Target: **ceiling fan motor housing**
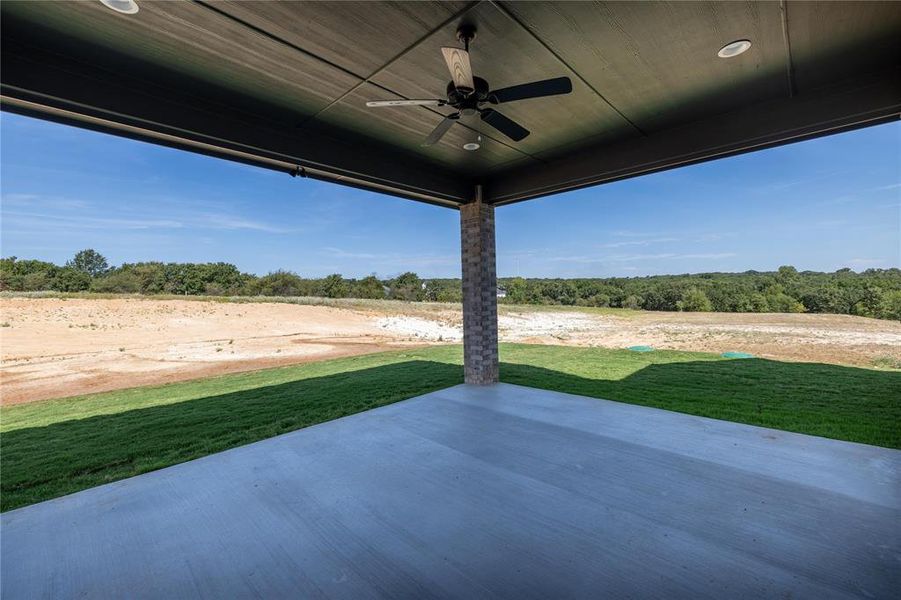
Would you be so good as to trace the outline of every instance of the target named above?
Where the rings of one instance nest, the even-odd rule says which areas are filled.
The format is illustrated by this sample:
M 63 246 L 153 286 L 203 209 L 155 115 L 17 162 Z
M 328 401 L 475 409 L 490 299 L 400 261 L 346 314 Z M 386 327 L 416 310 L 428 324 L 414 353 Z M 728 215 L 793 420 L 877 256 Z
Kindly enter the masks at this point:
M 481 102 L 487 102 L 489 94 L 489 86 L 487 81 L 479 77 L 473 77 L 475 88 L 473 91 L 463 90 L 456 88 L 453 81 L 449 82 L 446 89 L 448 104 L 462 110 L 465 108 L 477 108 L 477 104 Z

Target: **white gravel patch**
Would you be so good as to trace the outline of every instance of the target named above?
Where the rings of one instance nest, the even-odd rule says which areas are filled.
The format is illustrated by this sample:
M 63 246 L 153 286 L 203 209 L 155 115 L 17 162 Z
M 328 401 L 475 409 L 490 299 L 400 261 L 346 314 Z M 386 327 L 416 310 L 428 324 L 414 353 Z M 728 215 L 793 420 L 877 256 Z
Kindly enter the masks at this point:
M 758 324 L 666 323 L 643 324 L 639 321 L 630 323 L 601 315 L 560 311 L 506 312 L 498 317 L 499 339 L 506 342 L 532 342 L 557 343 L 556 340 L 575 345 L 600 345 L 610 347 L 623 347 L 640 344 L 662 347 L 681 348 L 694 340 L 735 339 L 739 346 L 742 340 L 759 341 L 781 345 L 840 345 L 847 346 L 880 344 L 886 346 L 901 348 L 901 332 L 836 329 L 815 326 L 803 327 L 765 323 Z M 457 342 L 462 341 L 462 327 L 450 319 L 406 316 L 391 316 L 376 319 L 377 326 L 394 336 L 413 340 Z
M 447 323 L 411 316 L 391 316 L 377 319 L 375 324 L 395 335 L 404 336 L 429 341 L 444 341 L 459 342 L 463 339 L 462 327 Z
M 531 313 L 509 313 L 499 317 L 499 333 L 501 338 L 506 341 L 515 341 L 530 338 L 547 336 L 556 337 L 565 337 L 575 333 L 587 331 L 600 331 L 610 326 L 602 320 L 592 315 L 581 313 L 551 312 L 533 312 Z
M 613 327 L 612 324 L 588 314 L 555 312 L 511 313 L 499 316 L 499 336 L 502 341 L 517 341 L 531 338 L 544 337 L 565 338 L 577 332 L 596 332 Z M 376 319 L 377 326 L 395 335 L 428 341 L 446 341 L 457 342 L 463 339 L 462 327 L 450 322 L 410 316 L 393 316 Z

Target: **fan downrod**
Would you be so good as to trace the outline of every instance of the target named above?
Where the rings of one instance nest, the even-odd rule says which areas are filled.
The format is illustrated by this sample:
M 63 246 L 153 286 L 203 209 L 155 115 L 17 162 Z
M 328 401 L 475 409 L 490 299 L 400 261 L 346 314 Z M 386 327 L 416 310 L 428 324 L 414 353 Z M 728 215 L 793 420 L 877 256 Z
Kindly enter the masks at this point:
M 465 49 L 468 53 L 470 42 L 475 39 L 477 30 L 475 26 L 471 24 L 465 23 L 458 27 L 456 34 L 458 41 L 464 43 Z

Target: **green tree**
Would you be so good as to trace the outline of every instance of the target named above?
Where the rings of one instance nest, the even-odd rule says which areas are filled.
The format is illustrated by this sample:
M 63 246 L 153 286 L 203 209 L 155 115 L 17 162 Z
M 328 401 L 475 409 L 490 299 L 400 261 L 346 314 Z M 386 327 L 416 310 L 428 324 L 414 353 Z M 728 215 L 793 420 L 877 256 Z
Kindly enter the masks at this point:
M 347 296 L 348 292 L 348 285 L 347 283 L 340 274 L 331 274 L 321 280 L 319 288 L 319 294 L 326 297 L 333 298 L 342 298 Z
M 406 272 L 391 280 L 390 285 L 390 293 L 392 298 L 409 301 L 419 301 L 423 300 L 425 293 L 423 286 L 423 282 L 417 274 L 413 272 Z
M 260 278 L 256 284 L 257 294 L 267 296 L 308 296 L 313 295 L 311 287 L 308 282 L 304 280 L 294 273 L 286 271 L 278 271 L 268 274 Z
M 101 276 L 109 270 L 109 266 L 105 257 L 92 249 L 86 249 L 77 252 L 73 258 L 67 262 L 65 266 L 87 274 L 92 278 Z
M 20 289 L 23 291 L 43 291 L 52 289 L 52 279 L 47 272 L 39 271 L 38 272 L 28 273 L 21 278 L 21 285 Z
M 883 294 L 882 305 L 881 304 L 877 317 L 885 319 L 891 319 L 901 321 L 901 290 L 891 290 Z
M 770 312 L 770 310 L 767 298 L 764 294 L 757 292 L 751 293 L 750 300 L 751 312 L 763 313 L 764 312 Z
M 796 268 L 789 265 L 779 267 L 776 276 L 776 280 L 783 286 L 788 286 L 794 284 L 798 279 L 798 272 Z
M 506 302 L 513 304 L 525 304 L 527 301 L 527 281 L 521 277 L 514 277 L 504 282 L 503 286 L 506 292 Z
M 693 312 L 708 312 L 712 310 L 712 305 L 706 294 L 701 290 L 697 288 L 690 288 L 683 293 L 681 300 L 677 303 L 680 311 Z
M 634 295 L 628 295 L 622 302 L 622 308 L 633 309 L 640 309 L 643 301 L 641 297 Z
M 205 282 L 199 269 L 197 269 L 195 264 L 189 263 L 168 263 L 164 266 L 165 286 L 165 291 L 169 293 L 184 295 L 199 295 L 203 293 L 205 288 Z
M 59 267 L 49 262 L 34 260 L 19 260 L 15 257 L 0 260 L 0 290 L 26 291 L 47 290 L 52 289 L 52 280 Z
M 875 286 L 867 285 L 860 293 L 859 300 L 854 304 L 853 313 L 861 316 L 874 317 L 880 313 L 883 303 L 883 293 L 881 289 Z
M 436 279 L 428 281 L 427 290 L 430 299 L 440 302 L 454 302 L 458 303 L 462 301 L 462 282 L 458 279 Z
M 149 262 L 130 265 L 130 269 L 140 282 L 140 293 L 147 294 L 155 294 L 162 293 L 165 289 L 165 268 L 163 264 L 159 262 Z M 127 268 L 124 264 L 122 269 Z
M 827 285 L 818 286 L 808 290 L 802 295 L 801 300 L 804 305 L 810 312 L 819 313 L 830 313 L 839 314 L 848 312 L 848 302 L 847 295 L 843 289 L 833 284 L 825 284 Z
M 610 306 L 610 297 L 606 294 L 602 293 L 598 293 L 586 298 L 582 301 L 584 306 L 601 307 L 606 307 Z
M 91 284 L 91 277 L 88 273 L 78 269 L 67 266 L 59 270 L 54 274 L 52 284 L 52 289 L 64 292 L 78 292 L 88 290 Z
M 109 274 L 107 276 L 94 279 L 90 284 L 90 290 L 94 292 L 103 293 L 141 293 L 141 282 L 139 277 L 131 270 L 120 270 Z
M 587 306 L 609 306 L 651 310 L 710 310 L 720 312 L 808 312 L 849 314 L 898 319 L 901 312 L 901 269 L 868 269 L 860 274 L 845 268 L 834 273 L 800 272 L 790 265 L 773 272 L 711 273 L 626 278 L 578 279 L 503 278 L 497 283 L 506 290 L 506 298 L 499 301 L 512 304 L 557 304 Z M 13 291 L 36 290 L 78 291 L 89 288 L 95 291 L 121 292 L 235 295 L 312 296 L 371 298 L 389 297 L 414 301 L 461 302 L 462 286 L 459 278 L 435 278 L 424 281 L 415 273 L 407 272 L 385 283 L 373 275 L 359 280 L 348 280 L 337 274 L 321 279 L 309 279 L 281 270 L 262 277 L 243 273 L 230 263 L 135 263 L 108 270 L 103 259 L 91 251 L 84 250 L 64 268 L 48 262 L 11 257 L 0 259 L 0 289 Z M 88 271 L 102 274 L 91 277 Z
M 368 299 L 380 299 L 385 297 L 385 291 L 382 283 L 374 274 L 366 277 L 357 282 L 355 289 L 356 291 L 357 297 Z
M 797 313 L 804 312 L 805 308 L 803 304 L 794 298 L 784 292 L 781 285 L 775 285 L 768 288 L 765 293 L 767 307 L 769 312 L 786 313 Z

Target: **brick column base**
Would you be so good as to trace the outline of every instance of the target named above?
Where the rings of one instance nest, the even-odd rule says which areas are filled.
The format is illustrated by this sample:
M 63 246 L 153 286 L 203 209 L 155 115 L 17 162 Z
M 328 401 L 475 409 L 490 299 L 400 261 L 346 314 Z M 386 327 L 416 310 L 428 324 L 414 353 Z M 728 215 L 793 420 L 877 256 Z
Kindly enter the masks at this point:
M 484 385 L 498 383 L 497 281 L 496 275 L 494 206 L 482 204 L 479 191 L 475 202 L 461 206 L 461 241 L 464 343 L 464 375 L 466 383 Z

